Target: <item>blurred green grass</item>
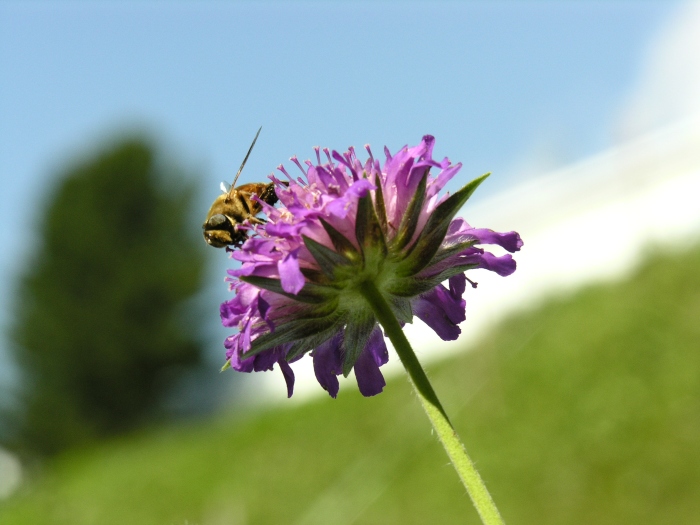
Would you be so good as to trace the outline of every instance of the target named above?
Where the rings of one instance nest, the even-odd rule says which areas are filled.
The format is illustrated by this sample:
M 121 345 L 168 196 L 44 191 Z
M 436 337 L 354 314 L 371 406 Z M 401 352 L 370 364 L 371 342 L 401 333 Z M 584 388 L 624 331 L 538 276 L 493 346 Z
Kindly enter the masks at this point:
M 700 249 L 668 256 L 655 255 L 629 279 L 619 283 L 594 286 L 508 319 L 473 351 L 430 367 L 429 375 L 508 523 L 533 524 L 700 523 Z M 336 401 L 323 397 L 303 406 L 267 408 L 264 412 L 139 434 L 62 456 L 49 464 L 23 492 L 0 505 L 0 525 L 70 525 L 371 524 L 479 523 L 477 516 L 403 377 L 391 381 L 383 394 L 366 400 L 347 386 Z

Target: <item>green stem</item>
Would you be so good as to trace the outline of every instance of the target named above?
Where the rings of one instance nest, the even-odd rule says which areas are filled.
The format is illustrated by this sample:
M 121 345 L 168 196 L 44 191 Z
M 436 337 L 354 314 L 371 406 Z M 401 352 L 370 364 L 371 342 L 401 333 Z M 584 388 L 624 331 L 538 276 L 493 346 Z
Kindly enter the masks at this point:
M 435 393 L 421 365 L 411 347 L 400 325 L 387 302 L 371 281 L 365 281 L 358 290 L 368 302 L 387 336 L 391 341 L 407 372 L 421 403 L 452 463 L 469 494 L 484 525 L 503 525 L 504 523 L 484 483 L 467 453 Z

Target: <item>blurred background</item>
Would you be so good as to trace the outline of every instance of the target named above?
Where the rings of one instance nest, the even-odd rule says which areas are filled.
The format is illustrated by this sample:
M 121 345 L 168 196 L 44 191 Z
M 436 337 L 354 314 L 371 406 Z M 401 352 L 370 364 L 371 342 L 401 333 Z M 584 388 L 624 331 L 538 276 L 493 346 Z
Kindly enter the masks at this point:
M 230 183 L 259 125 L 264 128 L 239 182 L 259 182 L 293 155 L 310 158 L 313 147 L 395 149 L 435 134 L 435 156 L 464 164 L 451 192 L 485 171 L 494 172 L 461 214 L 474 226 L 520 231 L 525 243 L 516 273 L 507 280 L 474 273 L 481 286 L 469 294 L 462 339 L 445 345 L 418 322 L 406 329 L 508 523 L 697 523 L 700 518 L 700 244 L 700 2 L 659 2 L 26 2 L 0 1 L 0 405 L 0 523 L 20 524 L 477 523 L 478 519 L 392 358 L 389 385 L 379 397 L 363 400 L 351 378 L 334 402 L 316 384 L 306 359 L 295 365 L 298 392 L 288 402 L 281 374 L 219 374 L 227 331 L 219 325 L 218 305 L 229 296 L 223 279 L 231 261 L 201 239 L 201 224 L 222 180 Z

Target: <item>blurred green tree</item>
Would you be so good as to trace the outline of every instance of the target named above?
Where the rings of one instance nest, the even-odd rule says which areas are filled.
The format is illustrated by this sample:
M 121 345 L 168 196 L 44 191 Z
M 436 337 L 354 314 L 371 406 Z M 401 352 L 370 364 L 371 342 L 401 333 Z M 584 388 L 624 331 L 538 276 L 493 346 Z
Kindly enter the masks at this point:
M 48 455 L 138 426 L 153 414 L 169 383 L 161 378 L 170 370 L 195 366 L 202 356 L 202 346 L 196 335 L 198 324 L 192 298 L 202 285 L 206 253 L 202 240 L 194 237 L 189 218 L 195 190 L 175 169 L 160 162 L 152 145 L 139 137 L 124 140 L 65 172 L 47 206 L 39 228 L 39 245 L 32 260 L 27 264 L 18 284 L 14 320 L 10 330 L 14 356 L 23 376 L 19 402 L 19 417 L 14 420 L 11 445 L 24 453 Z

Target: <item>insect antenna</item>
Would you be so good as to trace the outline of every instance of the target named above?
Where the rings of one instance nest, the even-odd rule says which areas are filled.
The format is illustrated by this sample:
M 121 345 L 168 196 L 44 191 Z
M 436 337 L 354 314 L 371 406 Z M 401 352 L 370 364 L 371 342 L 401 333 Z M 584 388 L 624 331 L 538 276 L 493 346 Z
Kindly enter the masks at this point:
M 262 125 L 258 131 L 239 169 L 228 192 L 228 197 L 230 198 L 232 194 L 235 189 L 236 182 L 242 171 L 256 142 L 262 128 Z

